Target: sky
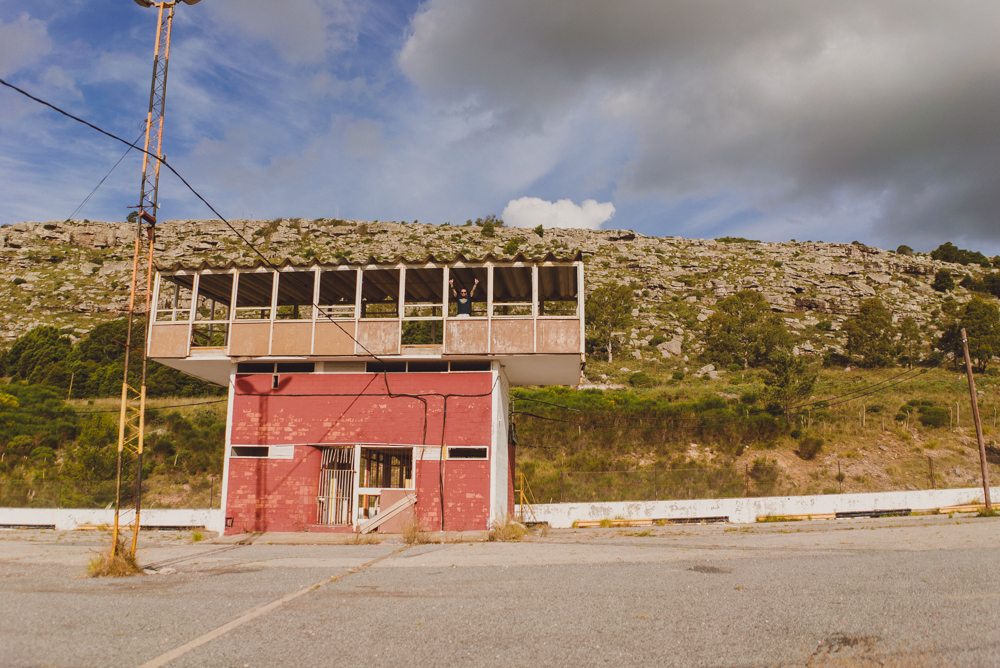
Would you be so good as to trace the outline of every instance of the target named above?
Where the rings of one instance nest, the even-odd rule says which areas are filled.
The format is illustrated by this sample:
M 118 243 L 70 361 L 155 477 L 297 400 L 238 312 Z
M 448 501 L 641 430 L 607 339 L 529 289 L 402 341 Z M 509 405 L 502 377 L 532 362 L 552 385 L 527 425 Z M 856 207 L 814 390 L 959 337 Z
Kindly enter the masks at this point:
M 208 0 L 176 8 L 166 99 L 164 150 L 167 160 L 227 218 L 308 217 L 460 224 L 493 213 L 518 226 L 631 229 L 643 234 L 864 243 L 893 249 L 902 243 L 925 252 L 946 241 L 996 255 L 1000 191 L 1000 4 L 994 0 L 683 1 L 497 0 Z M 0 0 L 0 78 L 130 141 L 140 137 L 148 105 L 156 11 L 125 0 Z M 141 163 L 136 151 L 126 156 L 82 209 L 75 211 L 128 148 L 0 87 L 0 224 L 67 219 L 122 220 L 138 199 Z M 214 217 L 175 177 L 165 173 L 160 182 L 161 220 Z

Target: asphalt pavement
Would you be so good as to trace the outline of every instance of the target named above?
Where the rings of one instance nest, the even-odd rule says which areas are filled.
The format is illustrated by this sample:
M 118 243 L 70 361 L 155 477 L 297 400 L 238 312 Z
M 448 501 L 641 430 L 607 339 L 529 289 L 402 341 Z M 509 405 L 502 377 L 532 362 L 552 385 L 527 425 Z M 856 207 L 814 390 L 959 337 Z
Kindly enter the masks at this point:
M 191 533 L 153 532 L 143 534 L 139 558 L 160 573 L 114 580 L 82 578 L 87 560 L 100 550 L 104 536 L 97 532 L 0 530 L 0 666 L 370 666 L 374 665 L 457 666 L 994 666 L 1000 663 L 1000 519 L 935 516 L 758 524 L 753 526 L 691 525 L 625 529 L 556 530 L 515 543 L 451 542 L 406 546 L 395 537 L 378 544 L 285 544 L 282 535 L 249 536 L 242 544 L 191 541 Z

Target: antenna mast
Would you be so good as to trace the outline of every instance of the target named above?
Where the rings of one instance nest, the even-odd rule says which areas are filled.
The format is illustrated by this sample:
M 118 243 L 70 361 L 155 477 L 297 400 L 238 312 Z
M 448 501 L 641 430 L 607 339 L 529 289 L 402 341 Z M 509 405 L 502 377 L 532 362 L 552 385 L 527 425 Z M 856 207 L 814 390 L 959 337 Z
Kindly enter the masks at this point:
M 163 124 L 172 21 L 177 0 L 158 2 L 136 0 L 142 7 L 157 7 L 158 17 L 151 89 L 147 117 L 139 204 L 137 208 L 135 245 L 130 286 L 117 449 L 115 509 L 111 553 L 115 557 L 118 546 L 123 500 L 123 473 L 127 467 L 135 465 L 135 506 L 130 556 L 135 557 L 140 524 L 143 442 L 147 363 L 146 346 L 150 317 L 155 238 L 158 210 L 158 182 L 162 157 Z M 133 348 L 133 341 L 136 315 L 142 315 L 142 340 Z M 140 258 L 145 255 L 145 287 L 139 286 Z M 141 357 L 141 369 L 132 370 L 132 352 Z M 144 300 L 141 309 L 137 309 L 137 298 Z M 188 4 L 194 4 L 200 0 L 182 0 Z

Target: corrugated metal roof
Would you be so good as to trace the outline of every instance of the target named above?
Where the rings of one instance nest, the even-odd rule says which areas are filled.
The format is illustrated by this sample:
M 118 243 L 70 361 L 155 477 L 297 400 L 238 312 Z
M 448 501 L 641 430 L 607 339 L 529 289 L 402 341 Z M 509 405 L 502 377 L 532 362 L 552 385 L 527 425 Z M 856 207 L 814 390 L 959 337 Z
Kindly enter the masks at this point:
M 583 260 L 583 254 L 578 251 L 575 255 L 559 257 L 550 251 L 542 257 L 528 257 L 519 252 L 512 257 L 499 257 L 489 253 L 477 258 L 458 253 L 452 259 L 438 258 L 429 253 L 423 260 L 410 260 L 401 255 L 392 260 L 378 260 L 372 256 L 365 261 L 352 261 L 342 258 L 332 262 L 322 262 L 316 258 L 304 263 L 296 263 L 287 258 L 279 263 L 272 263 L 278 270 L 290 267 L 299 268 L 350 266 L 369 266 L 392 267 L 403 265 L 422 266 L 428 264 L 453 265 L 460 263 L 516 263 L 542 264 L 548 262 L 569 263 Z M 252 270 L 270 266 L 262 260 L 247 264 L 239 264 L 234 259 L 223 265 L 213 264 L 205 261 L 197 265 L 187 265 L 178 261 L 172 265 L 157 265 L 157 270 L 162 272 L 177 271 L 201 271 L 211 269 L 228 269 Z

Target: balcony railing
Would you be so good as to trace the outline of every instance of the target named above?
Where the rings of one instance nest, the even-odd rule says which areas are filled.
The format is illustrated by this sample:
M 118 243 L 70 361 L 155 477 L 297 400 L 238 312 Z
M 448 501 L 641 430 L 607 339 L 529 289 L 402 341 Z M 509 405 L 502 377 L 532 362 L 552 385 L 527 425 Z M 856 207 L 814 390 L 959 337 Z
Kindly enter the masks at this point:
M 356 356 L 579 354 L 583 353 L 583 265 L 579 259 L 562 261 L 468 262 L 350 266 L 340 265 L 283 266 L 276 272 L 267 268 L 177 268 L 157 274 L 154 297 L 156 310 L 150 329 L 149 356 L 166 359 L 223 355 L 234 357 Z M 459 299 L 470 298 L 465 310 L 472 314 L 458 315 Z

